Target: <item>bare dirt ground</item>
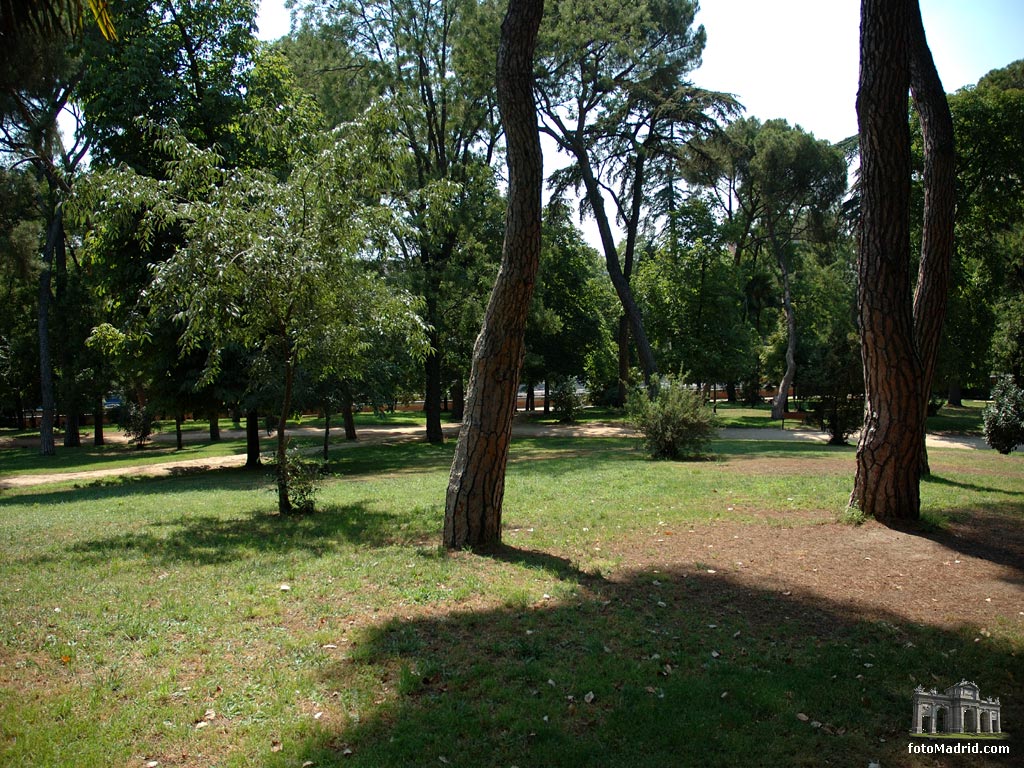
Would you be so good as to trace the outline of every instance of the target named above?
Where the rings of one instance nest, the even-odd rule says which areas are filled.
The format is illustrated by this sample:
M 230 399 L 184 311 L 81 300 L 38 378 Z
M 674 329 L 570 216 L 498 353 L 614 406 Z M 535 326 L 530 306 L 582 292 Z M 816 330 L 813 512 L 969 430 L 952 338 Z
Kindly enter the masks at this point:
M 792 515 L 765 514 L 762 525 L 719 520 L 650 532 L 647 536 L 615 542 L 610 549 L 633 569 L 670 571 L 681 568 L 692 570 L 705 584 L 717 579 L 759 592 L 772 591 L 796 604 L 827 604 L 852 617 L 903 621 L 946 628 L 976 626 L 985 629 L 1006 622 L 1024 626 L 1024 530 L 1010 518 L 975 510 L 964 522 L 950 524 L 944 531 L 898 530 L 871 521 L 855 527 L 831 521 L 814 524 L 795 524 Z

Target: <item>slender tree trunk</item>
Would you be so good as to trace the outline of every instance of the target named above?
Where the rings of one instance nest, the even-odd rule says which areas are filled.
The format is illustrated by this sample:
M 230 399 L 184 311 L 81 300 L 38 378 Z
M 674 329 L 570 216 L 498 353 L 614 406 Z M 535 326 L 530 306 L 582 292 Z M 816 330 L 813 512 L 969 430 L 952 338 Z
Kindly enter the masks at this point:
M 183 441 L 183 433 L 182 426 L 184 417 L 181 411 L 177 411 L 175 414 L 175 425 L 176 447 L 177 450 L 183 450 L 184 446 Z
M 64 447 L 68 448 L 75 447 L 81 447 L 81 440 L 80 427 L 81 417 L 78 411 L 78 404 L 74 398 L 68 402 L 67 406 L 68 410 L 65 419 Z
M 785 355 L 786 369 L 772 407 L 772 419 L 781 420 L 788 409 L 788 401 L 789 391 L 795 378 L 796 368 L 797 326 L 792 300 L 789 272 L 784 254 L 777 251 L 777 258 L 782 280 L 783 292 L 783 306 L 787 328 L 787 347 Z
M 949 383 L 947 398 L 949 405 L 956 407 L 963 407 L 962 396 L 962 388 L 959 380 L 955 379 Z
M 951 264 L 954 247 L 956 164 L 953 124 L 947 98 L 927 43 L 919 6 L 915 2 L 911 20 L 910 85 L 914 103 L 919 113 L 924 149 L 924 202 L 921 251 L 913 307 L 915 340 L 921 358 L 922 374 L 922 419 L 926 418 L 947 307 Z M 923 475 L 930 474 L 926 445 L 923 438 L 920 447 L 920 468 Z
M 331 414 L 329 409 L 325 406 L 324 411 L 324 420 L 325 422 L 324 435 L 322 447 L 322 459 L 326 462 L 329 458 L 330 433 L 331 421 Z
M 277 450 L 276 454 L 277 465 L 278 512 L 283 516 L 292 513 L 292 507 L 289 496 L 287 458 L 287 449 L 288 441 L 286 433 L 288 415 L 290 411 L 294 373 L 294 363 L 291 356 L 293 352 L 289 350 L 285 365 L 285 383 L 281 409 L 278 419 Z
M 104 429 L 105 411 L 102 397 L 98 398 L 94 407 L 94 422 L 93 445 L 99 447 L 105 445 Z
M 907 99 L 910 82 L 909 49 L 910 18 L 917 0 L 862 0 L 861 35 L 861 68 L 857 107 L 860 130 L 862 203 L 858 268 L 858 305 L 865 386 L 865 420 L 857 451 L 857 471 L 850 504 L 865 514 L 883 521 L 915 520 L 919 515 L 920 446 L 924 438 L 921 361 L 916 347 L 911 303 L 909 265 L 910 141 L 907 114 Z
M 209 423 L 209 437 L 211 442 L 218 442 L 221 440 L 221 436 L 219 424 L 219 410 L 213 407 L 208 413 Z
M 343 399 L 342 404 L 342 413 L 346 440 L 352 441 L 357 440 L 357 435 L 354 417 L 354 404 L 351 397 L 346 394 Z
M 535 399 L 535 390 L 534 385 L 531 381 L 526 387 L 525 406 L 525 410 L 531 412 L 536 410 Z M 517 396 L 517 408 L 518 406 L 518 394 Z
M 546 376 L 544 380 L 543 397 L 543 410 L 544 414 L 550 414 L 550 394 L 549 381 Z
M 617 398 L 619 408 L 624 406 L 628 398 L 628 389 L 630 382 L 630 326 L 628 316 L 620 315 L 617 337 L 618 365 Z
M 246 411 L 246 462 L 245 467 L 248 469 L 255 469 L 261 467 L 260 442 L 260 432 L 259 415 L 257 409 L 253 408 Z
M 657 373 L 656 362 L 643 324 L 642 315 L 631 290 L 629 276 L 624 273 L 619 262 L 618 250 L 615 245 L 604 204 L 602 191 L 591 171 L 584 149 L 582 156 L 577 155 L 584 178 L 584 184 L 600 233 L 606 266 L 614 288 L 622 306 L 637 353 L 646 383 Z M 622 337 L 620 331 L 620 360 L 622 355 L 621 345 Z
M 47 233 L 39 279 L 39 290 L 38 329 L 41 400 L 42 412 L 40 430 L 40 454 L 48 456 L 55 455 L 54 427 L 56 406 L 55 405 L 54 381 L 50 339 L 50 311 L 53 303 L 51 290 L 52 270 L 57 239 L 63 236 L 62 217 L 62 206 L 58 202 L 54 209 Z
M 439 445 L 444 443 L 441 402 L 442 395 L 441 370 L 441 360 L 439 348 L 440 339 L 435 329 L 429 332 L 432 351 L 428 354 L 424 362 L 425 382 L 424 409 L 426 416 L 426 435 L 428 442 Z
M 484 547 L 500 545 L 503 493 L 512 421 L 515 410 L 519 377 L 525 351 L 525 327 L 539 263 L 541 240 L 541 200 L 543 168 L 533 90 L 533 55 L 543 11 L 543 0 L 511 0 L 502 26 L 497 65 L 497 95 L 507 142 L 509 182 L 502 261 L 481 331 L 475 343 L 466 412 L 451 471 L 446 500 L 443 542 L 447 548 Z
M 461 423 L 465 414 L 466 397 L 465 388 L 461 376 L 452 384 L 452 405 L 451 418 L 456 422 Z

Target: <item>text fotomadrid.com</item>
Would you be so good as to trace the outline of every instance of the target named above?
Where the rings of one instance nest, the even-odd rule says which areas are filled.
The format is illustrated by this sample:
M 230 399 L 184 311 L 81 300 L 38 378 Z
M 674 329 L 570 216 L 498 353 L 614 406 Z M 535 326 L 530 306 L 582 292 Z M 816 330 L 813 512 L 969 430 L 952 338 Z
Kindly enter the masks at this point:
M 962 754 L 995 755 L 1010 755 L 1010 745 L 993 745 L 989 744 L 983 745 L 974 741 L 974 743 L 952 743 L 920 744 L 912 743 L 908 744 L 908 753 L 913 754 Z

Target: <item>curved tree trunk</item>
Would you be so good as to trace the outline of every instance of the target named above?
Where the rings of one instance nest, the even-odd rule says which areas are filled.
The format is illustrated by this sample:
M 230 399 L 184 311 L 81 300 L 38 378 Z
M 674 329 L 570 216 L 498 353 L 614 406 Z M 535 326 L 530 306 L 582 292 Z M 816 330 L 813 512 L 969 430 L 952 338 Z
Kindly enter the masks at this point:
M 912 16 L 910 66 L 912 96 L 919 114 L 924 147 L 924 203 L 921 251 L 913 308 L 914 325 L 922 369 L 922 409 L 926 418 L 947 306 L 950 272 L 954 243 L 956 165 L 953 123 L 946 95 L 929 50 L 919 8 L 915 5 L 915 11 Z M 920 468 L 923 475 L 930 474 L 925 441 L 921 440 Z
M 497 67 L 497 92 L 508 148 L 509 188 L 501 266 L 488 306 L 481 332 L 476 340 L 465 415 L 451 471 L 446 500 L 443 542 L 447 548 L 482 547 L 499 545 L 505 474 L 519 377 L 524 356 L 527 313 L 536 280 L 541 244 L 541 199 L 543 170 L 533 90 L 533 55 L 543 11 L 543 0 L 511 0 L 502 25 Z
M 920 513 L 919 477 L 928 469 L 924 445 L 926 412 L 946 303 L 953 228 L 953 160 L 952 127 L 945 95 L 932 62 L 916 0 L 862 0 L 860 89 L 857 103 L 860 128 L 862 207 L 860 238 L 858 304 L 865 382 L 865 421 L 857 451 L 857 472 L 850 503 L 866 514 L 883 521 L 917 520 Z M 910 301 L 909 222 L 910 153 L 906 106 L 909 89 L 919 106 L 925 143 L 926 201 L 917 292 Z

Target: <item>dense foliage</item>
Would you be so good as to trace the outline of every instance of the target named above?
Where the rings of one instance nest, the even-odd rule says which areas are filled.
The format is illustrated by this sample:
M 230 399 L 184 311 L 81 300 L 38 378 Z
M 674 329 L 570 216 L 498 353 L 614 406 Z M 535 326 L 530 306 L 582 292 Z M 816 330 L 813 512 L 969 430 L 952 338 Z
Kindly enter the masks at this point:
M 461 419 L 472 348 L 495 275 L 502 234 L 504 142 L 496 108 L 492 67 L 503 3 L 487 0 L 306 0 L 294 4 L 294 31 L 271 45 L 255 39 L 253 0 L 128 0 L 117 7 L 115 40 L 96 27 L 27 26 L 3 64 L 0 188 L 0 415 L 16 427 L 42 426 L 44 452 L 59 422 L 67 446 L 76 445 L 79 419 L 102 416 L 104 398 L 111 395 L 177 421 L 208 418 L 215 437 L 219 414 L 278 420 L 299 409 L 344 414 L 350 437 L 354 410 L 424 399 L 431 439 L 440 440 L 441 411 Z M 863 382 L 856 337 L 853 226 L 857 188 L 840 208 L 850 148 L 831 146 L 781 119 L 737 118 L 740 106 L 727 95 L 694 87 L 689 79 L 707 39 L 690 1 L 632 3 L 582 0 L 550 4 L 541 32 L 536 69 L 541 128 L 556 144 L 539 273 L 530 312 L 522 384 L 551 398 L 583 384 L 595 402 L 621 404 L 632 383 L 661 369 L 750 402 L 792 392 L 838 443 L 857 427 Z M 1024 63 L 1016 62 L 948 98 L 956 125 L 958 170 L 957 243 L 936 384 L 954 405 L 965 392 L 985 396 L 994 373 L 1024 380 L 1024 214 L 1021 178 Z M 576 210 L 597 232 L 592 248 L 574 220 Z M 61 110 L 76 123 L 57 130 Z

